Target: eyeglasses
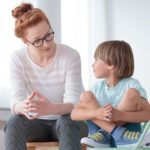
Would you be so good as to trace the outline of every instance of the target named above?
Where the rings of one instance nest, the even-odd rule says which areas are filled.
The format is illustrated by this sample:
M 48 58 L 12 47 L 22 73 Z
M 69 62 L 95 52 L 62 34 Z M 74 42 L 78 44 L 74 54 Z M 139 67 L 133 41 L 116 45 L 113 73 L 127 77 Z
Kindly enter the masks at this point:
M 27 41 L 35 47 L 37 48 L 43 45 L 44 40 L 47 42 L 49 42 L 53 40 L 54 36 L 54 32 L 53 31 L 49 33 L 42 38 L 40 39 L 38 39 L 33 42 L 31 42 L 27 40 Z

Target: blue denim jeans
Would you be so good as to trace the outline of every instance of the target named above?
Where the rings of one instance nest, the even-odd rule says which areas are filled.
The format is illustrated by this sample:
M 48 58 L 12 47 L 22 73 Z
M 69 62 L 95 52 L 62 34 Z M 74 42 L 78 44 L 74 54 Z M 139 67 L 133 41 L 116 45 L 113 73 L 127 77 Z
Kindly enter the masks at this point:
M 100 130 L 104 130 L 102 128 L 96 125 L 96 124 L 89 120 L 87 120 L 86 123 L 88 127 L 88 135 L 90 135 L 94 134 Z M 122 126 L 130 131 L 141 131 L 141 127 L 140 123 L 126 123 L 126 124 Z M 110 139 L 110 146 L 112 147 L 116 147 L 116 144 L 114 140 L 111 135 L 111 133 L 110 135 L 109 132 L 107 137 L 109 141 Z
M 90 135 L 95 133 L 99 131 L 97 130 L 100 130 L 102 128 L 98 126 L 90 120 L 87 120 L 86 123 L 88 127 L 88 129 L 89 133 L 88 131 L 89 135 Z M 126 124 L 122 126 L 130 131 L 141 131 L 141 127 L 140 123 L 126 123 Z

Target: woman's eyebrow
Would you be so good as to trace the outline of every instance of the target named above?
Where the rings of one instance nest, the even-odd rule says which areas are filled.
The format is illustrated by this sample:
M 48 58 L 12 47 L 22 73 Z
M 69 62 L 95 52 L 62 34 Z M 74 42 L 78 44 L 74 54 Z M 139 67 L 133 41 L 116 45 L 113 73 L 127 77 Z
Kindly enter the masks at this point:
M 49 33 L 50 33 L 49 29 L 42 37 L 38 36 L 33 39 L 33 41 L 40 39 L 41 39 L 47 35 Z

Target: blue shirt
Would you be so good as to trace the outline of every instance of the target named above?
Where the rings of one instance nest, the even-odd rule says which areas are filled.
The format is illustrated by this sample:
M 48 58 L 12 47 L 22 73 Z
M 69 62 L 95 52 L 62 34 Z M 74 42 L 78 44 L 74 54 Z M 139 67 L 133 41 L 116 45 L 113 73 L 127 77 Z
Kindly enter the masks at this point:
M 125 93 L 128 89 L 133 88 L 137 90 L 143 98 L 147 99 L 146 91 L 143 89 L 138 80 L 131 78 L 125 78 L 121 80 L 113 87 L 108 87 L 107 82 L 106 84 L 106 80 L 101 80 L 97 82 L 98 83 L 94 85 L 91 89 L 91 90 L 96 97 L 100 105 L 100 106 L 104 106 L 108 104 L 110 104 L 114 107 L 116 107 L 122 99 Z

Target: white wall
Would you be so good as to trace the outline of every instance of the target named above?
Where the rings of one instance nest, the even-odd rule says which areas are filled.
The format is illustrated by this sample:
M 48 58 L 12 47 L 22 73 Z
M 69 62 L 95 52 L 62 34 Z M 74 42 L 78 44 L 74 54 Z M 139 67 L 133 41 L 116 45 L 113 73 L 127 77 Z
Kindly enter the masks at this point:
M 150 54 L 150 1 L 148 0 L 110 0 L 112 1 L 106 3 L 109 3 L 109 9 L 107 6 L 107 11 L 109 11 L 108 20 L 109 25 L 111 29 L 109 34 L 108 39 L 117 39 L 124 40 L 130 43 L 134 53 L 135 63 L 135 70 L 134 77 L 138 79 L 146 90 L 147 90 L 148 97 L 150 100 L 150 86 L 149 82 L 150 72 L 149 66 Z
M 93 53 L 98 43 L 104 40 L 109 40 L 113 39 L 124 40 L 130 43 L 133 49 L 134 54 L 135 58 L 135 72 L 134 77 L 138 78 L 143 86 L 147 91 L 150 100 L 150 85 L 148 79 L 150 75 L 150 71 L 148 68 L 150 52 L 149 53 L 150 45 L 150 37 L 149 39 L 150 31 L 150 22 L 149 18 L 150 14 L 150 0 L 95 0 L 91 1 L 86 1 L 88 8 L 85 8 L 85 4 L 83 9 L 80 2 L 80 10 L 85 10 L 88 14 L 81 14 L 79 21 L 87 20 L 86 26 L 90 28 L 85 32 L 83 25 L 79 32 L 78 37 L 82 36 L 86 33 L 87 37 L 88 43 L 82 46 L 83 57 L 81 57 L 82 61 L 87 61 L 88 59 L 87 65 L 82 66 L 88 71 L 89 67 L 92 73 L 91 67 L 92 61 L 87 57 L 93 57 Z M 56 42 L 61 42 L 61 3 L 65 1 L 55 0 L 37 0 L 36 2 L 37 6 L 41 8 L 48 16 L 55 32 L 55 38 Z M 0 107 L 9 107 L 9 100 L 10 102 L 9 95 L 5 91 L 0 89 Z M 71 34 L 78 26 L 78 28 L 82 25 L 74 26 L 70 26 L 70 22 L 69 18 L 66 18 L 67 26 L 68 30 Z M 85 37 L 80 40 L 80 47 L 85 41 Z M 91 50 L 90 54 L 86 54 L 87 50 L 87 46 Z M 86 78 L 87 74 L 83 74 L 83 79 L 87 78 Z M 70 35 L 66 31 L 63 35 Z M 90 19 L 84 18 L 84 15 Z M 69 44 L 69 42 L 67 41 L 64 43 Z M 5 94 L 8 97 L 4 98 Z M 91 12 L 88 11 L 89 7 Z M 71 9 L 70 11 L 67 13 L 71 13 Z M 69 37 L 71 40 L 71 36 L 68 36 Z M 83 34 L 81 29 L 83 29 Z M 76 40 L 75 38 L 72 40 Z M 69 46 L 73 46 L 72 44 Z
M 61 41 L 61 4 L 60 0 L 37 0 L 37 6 L 45 12 L 49 19 L 51 25 L 55 33 L 55 41 L 60 43 Z
M 6 10 L 3 12 L 6 13 L 5 11 L 7 11 L 8 15 L 7 19 L 4 20 L 7 21 L 6 25 L 5 24 L 2 24 L 2 30 L 4 30 L 4 26 L 6 28 L 7 32 L 4 33 L 7 33 L 0 37 L 2 47 L 0 46 L 3 54 L 4 49 L 8 50 L 9 50 L 9 55 L 12 51 L 16 50 L 16 47 L 14 46 L 18 45 L 17 49 L 21 47 L 22 42 L 17 38 L 14 35 L 14 21 L 13 23 L 11 22 L 13 18 L 11 15 L 11 10 L 22 2 L 22 0 L 17 0 L 13 1 L 13 2 L 10 0 L 6 0 L 5 4 L 0 1 L 0 6 L 5 8 Z M 53 29 L 55 33 L 55 41 L 57 42 L 61 42 L 61 17 L 60 0 L 23 0 L 25 2 L 29 2 L 33 4 L 33 6 L 38 7 L 44 11 L 48 17 Z M 10 106 L 10 91 L 9 86 L 4 85 L 4 86 L 0 87 L 0 108 L 9 108 Z M 8 41 L 11 41 L 12 41 L 12 39 L 20 42 L 16 43 L 13 40 L 13 43 L 12 44 L 9 42 L 9 45 L 8 44 Z M 7 75 L 9 78 L 8 72 L 10 71 L 8 71 L 4 73 L 5 78 Z M 2 65 L 2 67 L 8 68 L 9 65 L 5 66 L 1 63 L 0 66 Z M 9 26 L 5 26 L 8 25 L 8 22 L 13 25 L 11 27 Z M 8 59 L 8 55 L 5 55 L 5 60 Z M 8 82 L 8 80 L 5 79 L 5 80 L 2 80 L 6 84 L 6 81 Z M 13 36 L 12 37 L 10 36 L 9 35 L 9 34 Z M 6 48 L 6 44 L 7 45 L 7 49 Z M 0 14 L 3 15 L 1 12 Z M 2 83 L 0 83 L 1 86 L 1 84 L 3 85 Z M 3 37 L 7 36 L 6 37 L 6 38 Z M 10 60 L 6 61 L 9 62 L 9 61 Z M 9 3 L 10 5 L 7 4 Z M 2 8 L 1 10 L 3 10 Z M 9 46 L 10 45 L 10 48 Z M 1 82 L 1 80 L 0 81 Z

